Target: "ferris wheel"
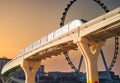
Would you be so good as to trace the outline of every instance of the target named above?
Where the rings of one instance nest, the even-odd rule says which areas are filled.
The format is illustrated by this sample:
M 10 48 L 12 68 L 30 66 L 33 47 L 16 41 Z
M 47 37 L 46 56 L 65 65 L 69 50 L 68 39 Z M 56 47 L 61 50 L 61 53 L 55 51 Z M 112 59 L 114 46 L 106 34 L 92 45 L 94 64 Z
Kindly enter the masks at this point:
M 77 1 L 81 2 L 82 3 L 86 1 L 87 3 L 87 1 L 90 2 L 94 3 L 97 7 L 97 8 L 101 8 L 102 11 L 104 11 L 104 13 L 108 13 L 110 11 L 106 5 L 100 0 L 70 0 L 70 1 L 67 5 L 67 7 L 65 7 L 64 12 L 62 14 L 60 25 L 60 27 L 64 26 L 66 20 L 68 20 L 70 19 L 67 19 L 68 15 L 70 16 L 71 12 L 68 12 L 71 10 L 72 6 L 76 5 L 75 4 L 75 3 L 78 4 Z M 118 58 L 119 44 L 119 38 L 117 34 L 115 34 L 114 41 L 114 50 L 113 57 L 109 66 L 107 64 L 104 53 L 102 49 L 100 50 L 100 54 L 104 63 L 105 69 L 106 69 L 106 73 L 108 76 L 110 80 L 111 78 L 111 74 L 110 73 L 115 65 L 116 64 L 117 56 Z M 81 79 L 79 80 L 83 81 L 80 70 L 81 68 L 81 66 L 83 61 L 83 57 L 81 54 L 80 59 L 78 65 L 78 66 L 77 68 L 71 59 L 69 55 L 69 52 L 65 52 L 63 53 L 65 56 L 65 61 L 66 59 L 68 63 L 75 72 Z M 88 21 L 92 19 L 94 18 L 89 18 L 87 19 Z M 83 5 L 79 7 L 85 6 L 84 9 L 86 6 L 87 5 Z M 86 10 L 82 9 L 85 11 L 88 11 Z M 78 12 L 82 12 L 84 11 L 80 11 Z M 83 15 L 79 16 L 82 17 L 82 16 Z M 82 20 L 84 18 L 83 16 Z M 96 9 L 95 11 L 97 11 Z M 76 49 L 77 51 L 77 48 Z

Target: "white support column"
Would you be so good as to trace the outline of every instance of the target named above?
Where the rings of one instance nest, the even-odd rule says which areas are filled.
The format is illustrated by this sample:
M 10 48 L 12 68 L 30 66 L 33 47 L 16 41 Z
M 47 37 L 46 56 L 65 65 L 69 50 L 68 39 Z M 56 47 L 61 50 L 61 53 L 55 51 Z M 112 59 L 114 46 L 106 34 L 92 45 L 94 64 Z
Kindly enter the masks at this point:
M 41 61 L 31 61 L 25 60 L 24 60 L 22 65 L 21 63 L 21 66 L 23 69 L 25 73 L 25 79 L 26 77 L 25 82 L 26 83 L 35 83 L 35 79 L 36 73 L 38 70 L 41 64 Z
M 77 45 L 85 60 L 86 70 L 87 83 L 99 83 L 98 75 L 97 64 L 97 60 L 101 47 L 103 42 L 92 42 L 92 44 L 89 40 L 88 42 L 85 38 L 80 39 L 79 37 L 78 39 L 74 41 Z

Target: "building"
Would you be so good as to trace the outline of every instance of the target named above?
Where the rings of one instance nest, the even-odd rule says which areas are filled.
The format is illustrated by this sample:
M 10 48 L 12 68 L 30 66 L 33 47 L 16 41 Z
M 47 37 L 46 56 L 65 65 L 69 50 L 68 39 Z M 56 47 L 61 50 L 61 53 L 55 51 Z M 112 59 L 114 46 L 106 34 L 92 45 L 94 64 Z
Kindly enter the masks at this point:
M 45 73 L 44 68 L 45 70 L 44 65 L 41 65 L 41 66 L 38 71 L 36 75 L 36 83 L 86 83 L 86 73 L 84 73 L 80 72 L 80 75 L 78 75 L 74 72 L 46 72 Z M 120 78 L 117 74 L 116 76 L 115 73 L 111 71 L 110 70 L 110 74 L 111 78 L 109 78 L 109 77 L 106 72 L 107 71 L 100 71 L 98 72 L 99 76 L 99 79 L 100 83 L 120 83 Z M 23 70 L 21 68 L 19 71 L 15 71 L 13 75 L 13 77 L 20 79 L 24 81 L 25 79 L 25 75 Z

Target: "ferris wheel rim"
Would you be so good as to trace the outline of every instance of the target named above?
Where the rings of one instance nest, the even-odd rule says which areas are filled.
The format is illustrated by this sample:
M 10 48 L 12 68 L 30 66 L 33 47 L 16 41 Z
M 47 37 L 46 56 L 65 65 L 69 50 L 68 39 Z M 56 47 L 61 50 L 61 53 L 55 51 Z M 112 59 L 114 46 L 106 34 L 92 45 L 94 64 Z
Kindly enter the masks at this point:
M 115 44 L 114 51 L 114 55 L 110 64 L 108 68 L 109 71 L 111 71 L 114 66 L 116 62 L 117 58 L 116 58 L 118 54 L 118 51 L 119 47 L 118 49 L 119 45 L 119 39 L 117 35 L 115 37 Z M 64 23 L 68 12 L 71 7 L 77 0 L 71 0 L 69 3 L 69 5 L 68 3 L 66 8 L 65 8 L 63 13 L 61 19 L 60 27 L 64 26 Z M 71 64 L 71 68 L 74 69 L 77 74 L 79 74 L 79 70 L 75 67 L 70 58 L 68 54 L 66 54 L 67 52 L 62 53 L 64 54 L 67 61 L 69 61 L 68 65 L 69 64 Z M 110 11 L 104 3 L 100 0 L 92 0 L 95 2 L 101 7 L 102 7 L 103 10 L 107 13 Z

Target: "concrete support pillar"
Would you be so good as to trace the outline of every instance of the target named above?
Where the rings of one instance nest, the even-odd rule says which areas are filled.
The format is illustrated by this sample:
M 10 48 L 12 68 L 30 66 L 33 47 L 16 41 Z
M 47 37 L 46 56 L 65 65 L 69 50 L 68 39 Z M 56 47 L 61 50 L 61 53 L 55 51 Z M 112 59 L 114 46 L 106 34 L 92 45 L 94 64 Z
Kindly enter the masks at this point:
M 35 79 L 36 73 L 38 70 L 41 64 L 41 61 L 32 61 L 24 60 L 22 65 L 21 66 L 23 69 L 25 73 L 25 76 L 26 80 L 25 78 L 25 83 L 35 83 Z
M 101 47 L 103 42 L 90 42 L 89 40 L 89 42 L 85 39 L 84 38 L 80 39 L 78 37 L 77 41 L 74 41 L 77 45 L 84 58 L 86 67 L 86 73 L 87 79 L 87 83 L 99 83 L 98 75 L 97 64 L 97 60 Z

